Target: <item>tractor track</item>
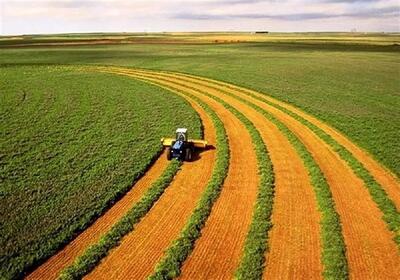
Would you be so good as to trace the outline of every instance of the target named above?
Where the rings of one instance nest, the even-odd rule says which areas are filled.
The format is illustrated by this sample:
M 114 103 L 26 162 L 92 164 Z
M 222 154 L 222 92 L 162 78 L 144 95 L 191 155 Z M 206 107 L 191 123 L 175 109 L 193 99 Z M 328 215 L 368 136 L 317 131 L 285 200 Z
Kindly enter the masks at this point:
M 168 162 L 165 157 L 164 152 L 149 169 L 134 185 L 125 195 L 108 210 L 91 225 L 68 244 L 58 252 L 29 274 L 25 279 L 56 279 L 63 268 L 71 264 L 79 255 L 83 253 L 85 249 L 99 240 L 101 236 L 109 230 L 132 206 L 135 203 L 139 200 L 148 188 L 161 174 L 167 166 Z
M 351 277 L 360 278 L 399 278 L 398 268 L 400 264 L 400 257 L 393 239 L 393 234 L 387 228 L 382 219 L 382 214 L 366 189 L 363 182 L 358 178 L 344 161 L 324 142 L 319 138 L 306 126 L 278 109 L 238 91 L 234 91 L 234 95 L 243 97 L 272 114 L 286 125 L 305 145 L 321 168 L 330 186 L 336 205 L 337 210 L 341 217 Z M 221 92 L 216 91 L 211 87 L 207 88 L 207 83 L 199 81 L 195 83 L 188 81 L 176 74 L 172 78 L 170 74 L 141 71 L 137 71 L 135 75 L 148 75 L 153 78 L 158 78 L 160 84 L 164 78 L 171 83 L 187 84 L 189 88 L 203 90 L 216 96 L 231 104 L 234 100 Z M 267 260 L 266 277 L 272 269 Z M 235 108 L 243 112 L 246 106 L 243 104 Z M 195 257 L 197 244 L 193 254 L 188 261 Z M 272 255 L 268 255 L 266 259 L 272 259 Z M 271 243 L 271 252 L 273 252 L 273 243 Z M 183 268 L 184 273 L 187 264 Z
M 193 210 L 205 187 L 211 176 L 215 160 L 215 150 L 210 149 L 201 153 L 200 158 L 194 162 L 185 163 L 170 185 L 153 207 L 146 215 L 136 226 L 134 230 L 123 238 L 119 246 L 112 250 L 110 252 L 93 271 L 86 276 L 85 279 L 144 279 L 149 276 L 157 263 L 163 255 L 164 251 L 179 234 Z M 211 145 L 215 145 L 216 137 L 214 128 L 211 120 L 202 108 L 188 98 L 188 100 L 199 114 L 202 120 L 204 129 L 204 137 L 208 140 Z

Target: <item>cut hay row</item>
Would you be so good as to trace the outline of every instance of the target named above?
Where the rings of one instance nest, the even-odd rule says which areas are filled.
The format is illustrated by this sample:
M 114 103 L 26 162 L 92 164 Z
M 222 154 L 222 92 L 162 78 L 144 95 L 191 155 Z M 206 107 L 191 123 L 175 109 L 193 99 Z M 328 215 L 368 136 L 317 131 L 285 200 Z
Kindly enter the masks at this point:
M 314 201 L 314 196 L 311 192 L 310 184 L 305 184 L 302 189 L 299 183 L 300 175 L 306 172 L 304 168 L 300 169 L 301 163 L 296 166 L 291 166 L 296 159 L 296 151 L 289 146 L 292 144 L 300 155 L 309 172 L 322 216 L 321 224 L 321 237 L 323 245 L 322 257 L 324 268 L 323 275 L 328 278 L 345 279 L 348 273 L 344 243 L 339 218 L 334 206 L 329 188 L 321 171 L 310 154 L 298 138 L 279 121 L 266 111 L 244 99 L 239 100 L 260 112 L 263 116 L 257 115 L 241 106 L 240 110 L 248 116 L 253 115 L 252 120 L 256 123 L 259 130 L 263 132 L 262 124 L 265 117 L 276 125 L 269 126 L 264 138 L 271 150 L 277 179 L 277 193 L 275 197 L 274 216 L 271 243 L 284 244 L 292 246 L 301 242 L 313 243 L 305 238 L 319 237 L 318 222 L 319 216 L 311 213 L 317 210 Z M 269 253 L 267 266 L 268 270 L 267 278 L 285 275 L 290 278 L 301 275 L 307 278 L 322 274 L 322 268 L 319 261 L 315 265 L 315 260 L 319 260 L 318 256 L 310 257 L 318 251 L 318 241 L 314 241 L 314 245 L 308 250 L 302 246 L 301 251 L 305 255 L 295 254 L 289 249 L 274 245 Z M 253 241 L 245 247 L 245 253 L 237 275 L 240 279 L 258 279 L 258 273 L 262 273 L 265 248 L 265 242 L 267 230 L 263 228 L 263 232 L 252 233 L 259 238 L 257 246 L 255 244 L 256 237 L 251 237 L 251 229 L 248 239 Z M 284 133 L 275 143 L 268 139 L 273 135 L 279 135 L 277 128 Z M 286 173 L 293 177 L 285 186 L 282 176 Z M 284 159 L 279 160 L 274 153 L 281 148 Z M 314 259 L 314 267 L 305 263 L 304 258 Z M 268 212 L 268 204 L 264 204 L 263 208 L 257 207 L 264 213 Z M 203 93 L 213 92 L 212 89 L 202 88 Z M 308 228 L 301 227 L 313 225 L 314 233 Z M 303 174 L 303 181 L 308 181 L 307 174 Z M 229 104 L 235 104 L 235 100 L 229 100 Z M 293 269 L 293 263 L 297 263 L 297 269 Z M 285 243 L 281 240 L 285 238 L 290 238 Z M 291 144 L 285 142 L 287 137 Z M 266 222 L 269 220 L 264 218 L 262 220 Z M 269 262 L 276 262 L 273 266 Z M 285 172 L 285 170 L 293 170 L 290 172 Z M 236 107 L 241 105 L 236 102 Z M 270 268 L 275 267 L 275 272 Z M 259 226 L 256 230 L 262 230 Z M 257 220 L 257 213 L 254 218 Z M 292 189 L 289 193 L 288 188 Z
M 389 229 L 394 233 L 394 240 L 400 248 L 400 185 L 394 175 L 387 171 L 378 164 L 364 152 L 340 134 L 323 123 L 320 128 L 316 119 L 310 117 L 298 110 L 290 110 L 282 102 L 276 103 L 272 102 L 264 96 L 260 98 L 260 95 L 252 94 L 251 97 L 258 101 L 262 101 L 278 109 L 299 121 L 311 130 L 332 147 L 335 152 L 347 163 L 358 177 L 363 180 L 364 184 L 367 188 L 372 198 L 383 214 L 383 218 L 387 224 Z M 225 91 L 228 93 L 231 91 Z
M 311 129 L 333 147 L 342 153 L 344 158 L 348 161 L 359 163 L 352 163 L 352 167 L 355 171 L 360 170 L 363 174 L 359 174 L 367 184 L 379 184 L 379 188 L 382 188 L 388 195 L 388 199 L 392 201 L 396 208 L 400 210 L 400 186 L 399 179 L 393 174 L 377 162 L 366 152 L 353 143 L 342 134 L 326 124 L 312 116 L 291 105 L 255 91 L 234 85 L 218 81 L 186 74 L 165 72 L 182 78 L 183 77 L 187 80 L 195 83 L 206 84 L 210 87 L 221 90 L 225 92 L 234 94 L 243 93 L 245 97 L 253 101 L 262 101 L 284 112 L 300 121 Z M 364 173 L 371 173 L 367 175 Z
M 308 148 L 311 152 L 314 148 L 314 157 L 319 157 L 318 161 L 321 166 L 325 166 L 325 175 L 332 180 L 329 185 L 336 185 L 336 190 L 340 192 L 344 190 L 342 186 L 358 186 L 358 190 L 352 195 L 353 200 L 347 194 L 343 194 L 336 198 L 337 201 L 344 202 L 348 210 L 342 212 L 342 216 L 346 217 L 353 214 L 355 217 L 345 224 L 348 228 L 347 239 L 347 245 L 349 248 L 349 253 L 350 265 L 351 273 L 357 275 L 357 271 L 361 273 L 360 277 L 364 276 L 369 273 L 378 277 L 381 273 L 390 277 L 397 276 L 396 268 L 399 263 L 399 257 L 392 243 L 388 240 L 392 236 L 383 227 L 380 219 L 381 215 L 374 205 L 370 202 L 370 198 L 362 187 L 361 182 L 357 182 L 357 178 L 347 169 L 342 168 L 343 172 L 331 172 L 341 170 L 332 165 L 326 162 L 327 158 L 322 156 L 320 151 L 316 151 L 315 147 L 324 145 L 314 142 L 308 144 Z M 280 119 L 287 124 L 287 116 L 286 116 L 274 108 L 267 108 L 265 105 L 257 104 L 281 117 Z M 301 127 L 296 133 L 300 138 L 304 138 L 303 134 L 307 131 L 307 127 Z M 355 242 L 355 246 L 351 246 L 356 236 L 354 226 L 358 222 L 360 229 L 357 229 L 359 240 Z M 363 192 L 365 200 L 361 200 L 364 206 L 358 205 L 358 209 L 354 208 L 354 201 L 361 201 L 360 197 Z M 356 185 L 345 180 L 340 181 L 341 175 L 348 179 L 351 175 Z M 388 260 L 383 262 L 386 252 L 390 252 L 392 257 Z M 374 269 L 368 269 L 366 263 L 372 263 L 375 262 Z M 368 249 L 363 246 L 366 242 L 370 244 L 376 243 Z M 373 216 L 376 223 L 374 228 L 370 226 Z M 375 236 L 379 230 L 382 235 L 378 234 L 381 237 L 379 241 Z M 344 166 L 336 159 L 332 158 L 340 165 L 337 166 Z M 365 209 L 374 209 L 374 216 L 371 211 Z M 334 181 L 333 176 L 337 177 L 338 181 Z M 384 248 L 377 250 L 372 250 L 372 248 Z M 359 213 L 351 213 L 356 209 Z M 393 268 L 390 270 L 386 269 L 389 267 Z M 326 154 L 330 157 L 330 152 Z M 363 257 L 365 261 L 360 261 Z M 345 171 L 349 174 L 347 177 Z M 365 221 L 369 220 L 369 224 Z M 355 252 L 351 252 L 354 248 Z M 292 125 L 291 129 L 294 130 Z M 369 203 L 364 202 L 369 201 Z
M 217 150 L 215 168 L 206 189 L 187 223 L 179 236 L 170 246 L 166 251 L 164 256 L 160 261 L 150 279 L 164 279 L 177 277 L 180 273 L 180 269 L 182 264 L 193 249 L 195 241 L 197 240 L 206 221 L 211 212 L 212 207 L 221 192 L 223 183 L 227 175 L 229 164 L 229 146 L 224 125 L 215 112 L 205 103 L 198 98 L 192 95 L 186 94 L 197 102 L 209 115 L 213 121 L 216 131 L 216 146 Z
M 250 95 L 250 99 L 254 98 L 253 102 L 262 101 L 278 109 L 299 121 L 311 130 L 334 149 L 334 150 L 352 169 L 357 176 L 362 179 L 372 198 L 383 214 L 383 218 L 387 224 L 389 229 L 394 233 L 394 239 L 400 248 L 400 185 L 396 178 L 391 173 L 387 171 L 378 164 L 364 152 L 339 133 L 328 126 L 309 116 L 299 110 L 292 107 L 286 104 L 247 90 L 241 88 L 240 92 L 244 92 Z M 235 94 L 229 89 L 224 88 L 225 92 Z
M 308 270 L 315 274 L 315 269 L 311 269 L 311 271 L 309 268 L 317 267 L 317 269 L 322 270 L 321 265 L 319 259 L 319 245 L 318 240 L 319 242 L 318 225 L 318 214 L 316 218 L 315 216 L 317 215 L 313 214 L 315 215 L 309 215 L 312 217 L 308 217 L 306 218 L 312 221 L 314 217 L 316 219 L 310 223 L 314 225 L 311 230 L 315 230 L 317 231 L 313 233 L 315 234 L 310 234 L 310 228 L 306 226 L 306 234 L 303 234 L 303 237 L 306 236 L 309 238 L 308 236 L 312 236 L 312 240 L 311 244 L 313 245 L 310 250 L 304 250 L 300 252 L 304 254 L 301 258 L 298 257 L 302 255 L 300 254 L 296 254 L 298 260 L 300 260 L 304 262 L 304 259 L 307 255 L 310 260 L 310 264 L 311 264 L 308 268 Z M 266 246 L 266 239 L 267 237 L 266 232 L 269 227 L 269 224 L 268 219 L 262 220 L 256 220 L 256 222 L 254 226 L 262 232 L 258 237 L 259 239 L 257 240 L 253 239 L 252 242 L 257 242 L 262 245 Z M 281 147 L 281 152 L 279 153 L 278 158 L 281 157 L 280 161 L 277 162 L 277 166 L 282 170 L 284 169 L 287 164 L 288 166 L 288 162 L 291 162 L 292 158 L 289 157 L 294 155 L 292 154 L 286 154 L 285 147 L 286 146 L 283 146 L 283 150 Z M 263 138 L 266 139 L 271 135 L 271 131 L 270 130 L 271 126 L 267 129 L 265 129 L 265 125 L 262 127 L 264 123 L 259 121 L 263 119 L 263 118 L 259 116 L 254 116 L 254 115 L 250 118 L 257 124 L 256 126 L 260 127 L 260 131 L 263 135 Z M 258 266 L 258 271 L 256 270 L 252 271 L 253 275 L 257 275 L 258 272 L 261 276 L 262 274 L 262 267 L 264 258 L 264 254 L 262 253 L 257 255 L 259 256 L 258 260 L 253 258 L 256 255 L 249 255 L 248 258 L 250 260 L 254 263 L 258 263 L 259 267 Z M 312 204 L 314 198 L 309 184 L 305 184 L 305 190 L 309 190 L 310 194 L 305 195 L 311 198 L 311 207 L 307 205 L 304 211 L 304 209 L 297 209 L 302 211 L 297 211 L 303 216 L 305 211 L 306 215 L 310 212 L 309 209 L 310 208 L 316 203 Z M 285 174 L 281 174 L 277 173 L 279 174 L 280 183 L 284 186 L 286 181 L 286 188 L 290 188 L 290 185 L 294 186 L 292 185 L 298 186 L 298 184 L 293 182 L 297 181 L 296 180 L 292 181 L 293 180 L 287 181 L 290 179 L 294 179 L 292 178 L 283 176 L 281 176 Z M 281 140 L 286 140 L 283 136 L 274 142 L 268 141 L 271 142 L 273 148 L 279 150 L 279 148 L 283 144 L 279 141 Z M 260 212 L 268 216 L 268 205 L 270 205 L 271 207 L 272 202 L 264 207 L 260 207 L 260 205 L 256 205 L 257 208 L 260 209 Z M 228 104 L 224 102 L 222 104 L 232 110 L 236 111 L 236 114 L 240 114 L 232 107 Z M 298 169 L 295 168 L 289 173 L 293 175 L 290 175 L 295 177 L 297 176 L 292 174 L 297 174 Z M 244 110 L 243 112 L 243 108 L 239 108 L 241 112 L 246 113 L 247 116 L 251 115 L 248 111 Z M 157 76 L 154 80 L 159 82 L 164 80 L 162 78 L 158 77 Z M 249 124 L 248 122 L 247 124 L 247 128 L 254 133 L 254 131 Z M 305 182 L 308 183 L 307 173 L 304 171 Z M 232 275 L 228 271 L 226 275 L 223 276 L 227 277 L 231 277 Z M 295 200 L 303 199 L 304 201 L 304 196 L 302 195 Z M 190 89 L 190 85 L 185 85 L 186 90 Z M 309 257 L 314 254 L 316 254 L 312 252 L 317 252 L 316 257 Z M 308 204 L 310 201 L 306 199 L 304 204 Z M 316 212 L 316 205 L 313 210 L 312 208 L 311 213 L 312 211 Z M 286 147 L 286 148 L 290 149 L 290 145 L 291 144 L 287 143 L 288 147 Z M 299 160 L 300 169 L 302 166 L 304 170 L 304 168 Z M 242 121 L 246 122 L 247 121 L 243 119 L 244 116 L 242 115 Z M 296 213 L 297 212 L 293 211 L 294 216 L 296 217 Z M 297 222 L 301 225 L 301 221 Z M 296 237 L 296 233 L 292 236 Z M 208 270 L 208 267 L 203 269 Z M 222 102 L 219 99 L 218 102 Z M 299 179 L 301 177 L 299 177 L 295 179 Z M 250 249 L 247 251 L 251 251 L 251 247 Z M 264 154 L 266 156 L 265 151 Z M 272 190 L 268 190 L 266 191 L 270 191 Z M 225 261 L 226 263 L 226 259 L 225 257 Z M 300 205 L 302 205 L 301 202 Z M 193 259 L 195 259 L 194 256 Z
M 281 111 L 265 104 L 257 104 L 261 107 L 269 111 L 292 130 L 303 142 L 311 153 L 322 169 L 331 187 L 335 201 L 344 224 L 343 228 L 346 244 L 348 248 L 348 255 L 350 270 L 350 275 L 354 275 L 364 277 L 369 275 L 373 276 L 384 275 L 389 277 L 397 275 L 396 268 L 399 263 L 399 257 L 395 246 L 390 240 L 392 236 L 386 229 L 382 220 L 380 212 L 366 190 L 363 183 L 329 146 L 328 147 L 305 126 Z M 386 261 L 381 261 L 388 252 L 392 256 Z M 372 246 L 367 248 L 361 244 L 369 243 Z M 352 186 L 344 189 L 343 186 Z M 369 225 L 364 221 L 369 220 Z M 371 248 L 383 248 L 377 250 Z M 242 93 L 235 93 L 239 95 Z
M 233 273 L 240 258 L 241 250 L 249 225 L 251 221 L 253 206 L 256 200 L 259 179 L 257 173 L 257 158 L 251 141 L 251 137 L 246 127 L 230 112 L 217 102 L 188 90 L 184 87 L 178 87 L 172 84 L 164 83 L 164 85 L 174 86 L 174 88 L 195 94 L 209 105 L 219 116 L 224 123 L 230 144 L 231 158 L 228 174 L 219 198 L 216 202 L 203 230 L 201 237 L 197 240 L 196 245 L 192 253 L 182 267 L 182 278 L 197 279 L 201 279 L 205 278 L 214 279 L 220 275 L 227 275 L 229 278 Z M 247 164 L 244 169 L 243 163 Z
M 156 264 L 163 255 L 164 250 L 168 247 L 171 242 L 178 237 L 180 232 L 193 211 L 207 184 L 211 177 L 212 171 L 214 167 L 216 150 L 210 149 L 200 153 L 200 158 L 196 161 L 183 164 L 181 170 L 161 197 L 153 207 L 135 228 L 135 229 L 124 237 L 121 241 L 120 245 L 111 251 L 91 273 L 85 276 L 85 279 L 142 279 L 147 277 L 153 270 Z M 192 106 L 198 113 L 202 120 L 204 131 L 204 137 L 208 140 L 210 144 L 215 146 L 216 137 L 214 128 L 211 120 L 201 107 L 189 101 Z

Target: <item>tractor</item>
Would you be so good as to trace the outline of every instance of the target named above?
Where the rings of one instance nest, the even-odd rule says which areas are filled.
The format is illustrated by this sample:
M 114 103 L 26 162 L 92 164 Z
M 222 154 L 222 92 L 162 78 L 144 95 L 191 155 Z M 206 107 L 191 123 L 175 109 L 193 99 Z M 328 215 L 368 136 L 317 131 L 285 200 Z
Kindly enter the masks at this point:
M 203 149 L 207 148 L 207 141 L 201 140 L 188 139 L 188 134 L 186 128 L 177 128 L 175 138 L 161 138 L 161 142 L 164 147 L 168 150 L 166 151 L 168 160 L 175 159 L 182 161 L 190 161 L 193 159 L 193 155 L 196 149 Z

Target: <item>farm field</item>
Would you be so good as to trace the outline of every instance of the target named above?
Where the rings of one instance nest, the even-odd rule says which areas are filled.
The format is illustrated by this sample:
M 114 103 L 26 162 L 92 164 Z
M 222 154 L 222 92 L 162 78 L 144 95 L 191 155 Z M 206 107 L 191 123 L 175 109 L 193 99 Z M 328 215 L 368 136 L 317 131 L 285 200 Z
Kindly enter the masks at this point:
M 30 38 L 24 47 L 12 46 L 11 41 L 26 40 L 0 38 L 1 85 L 1 216 L 3 223 L 1 230 L 0 278 L 53 279 L 160 279 L 171 278 L 194 279 L 273 279 L 281 277 L 288 279 L 395 279 L 400 278 L 400 164 L 400 97 L 399 35 L 366 34 L 354 36 L 346 34 L 215 34 L 176 33 L 172 34 L 154 34 L 154 41 L 141 34 L 71 34 Z M 205 138 L 212 146 L 191 162 L 166 161 L 159 139 L 173 133 L 176 127 L 188 127 L 192 138 Z M 32 46 L 30 40 L 55 44 Z M 81 41 L 78 45 L 66 46 L 64 42 Z M 92 45 L 92 40 L 113 40 Z
M 47 34 L 12 36 L 8 36 L 0 37 L 0 46 L 10 46 L 14 47 L 23 46 L 34 46 L 57 45 L 62 44 L 67 45 L 98 44 L 115 44 L 158 43 L 166 44 L 171 43 L 187 44 L 232 43 L 261 42 L 271 42 L 308 43 L 306 42 L 317 43 L 351 44 L 372 45 L 392 45 L 397 44 L 400 36 L 398 33 L 384 34 L 386 33 L 335 33 L 331 32 L 319 33 L 265 33 L 237 32 L 171 32 L 167 33 L 94 33 L 46 35 Z
M 395 34 L 390 36 L 380 36 L 381 40 L 393 40 L 384 45 L 374 44 L 352 44 L 312 41 L 320 36 L 310 36 L 308 42 L 298 42 L 292 39 L 285 42 L 268 42 L 217 44 L 156 44 L 110 44 L 100 45 L 9 48 L 3 47 L 0 53 L 0 65 L 83 64 L 115 65 L 182 72 L 229 82 L 259 91 L 293 104 L 317 117 L 342 132 L 358 145 L 369 152 L 399 177 L 400 145 L 398 141 L 400 128 L 399 123 L 392 121 L 400 118 L 398 110 L 400 85 L 397 81 L 399 74 L 399 47 L 392 42 L 400 42 L 400 36 Z M 374 43 L 374 36 L 361 35 L 366 39 Z M 329 34 L 344 41 L 344 35 Z

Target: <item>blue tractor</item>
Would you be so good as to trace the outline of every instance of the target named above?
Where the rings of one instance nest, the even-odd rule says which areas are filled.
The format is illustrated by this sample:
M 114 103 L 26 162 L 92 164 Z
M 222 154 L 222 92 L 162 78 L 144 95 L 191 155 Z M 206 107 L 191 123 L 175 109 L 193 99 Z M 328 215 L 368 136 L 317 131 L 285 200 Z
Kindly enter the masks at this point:
M 191 161 L 193 158 L 193 154 L 196 149 L 203 149 L 207 147 L 207 141 L 203 140 L 198 140 L 188 139 L 187 134 L 187 128 L 178 128 L 176 131 L 176 135 L 175 139 L 171 138 L 165 138 L 161 139 L 163 146 L 167 148 L 167 159 L 169 160 L 173 159 L 177 159 L 181 161 Z

